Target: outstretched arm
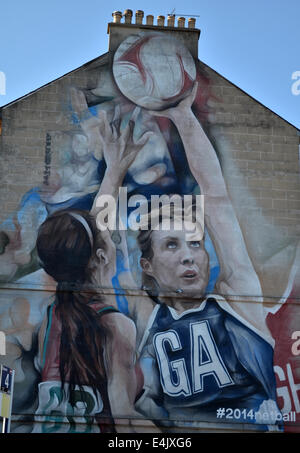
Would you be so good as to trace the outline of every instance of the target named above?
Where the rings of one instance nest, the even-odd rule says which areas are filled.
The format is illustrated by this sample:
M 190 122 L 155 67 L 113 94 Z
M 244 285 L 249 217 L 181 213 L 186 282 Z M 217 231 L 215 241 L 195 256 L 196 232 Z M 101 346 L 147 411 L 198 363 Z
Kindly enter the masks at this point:
M 117 207 L 119 193 L 119 189 L 123 184 L 123 180 L 127 171 L 137 156 L 139 152 L 146 143 L 153 132 L 147 132 L 143 134 L 137 139 L 133 138 L 135 123 L 140 109 L 135 107 L 130 120 L 125 128 L 121 129 L 121 123 L 120 112 L 117 105 L 115 112 L 113 121 L 109 122 L 105 111 L 99 112 L 94 124 L 97 129 L 97 135 L 98 139 L 101 143 L 101 147 L 107 167 L 102 182 L 91 209 L 90 213 L 99 223 L 101 216 L 101 212 L 106 208 L 102 201 L 110 197 L 113 201 L 112 206 Z M 148 296 L 139 296 L 141 297 L 127 295 L 129 314 L 136 322 L 142 307 L 143 316 L 142 314 L 143 323 L 139 320 L 139 339 L 142 335 L 144 325 L 148 317 L 148 312 L 152 312 L 152 303 Z M 136 289 L 136 284 L 128 266 L 128 252 L 125 231 L 120 231 L 119 236 L 118 251 L 122 254 L 124 266 L 127 268 L 126 277 L 124 271 L 123 276 L 126 281 L 126 287 L 132 289 Z M 76 98 L 83 110 L 88 108 L 83 94 L 77 93 Z M 103 238 L 111 233 L 105 228 L 102 231 Z
M 126 127 L 121 132 L 121 122 L 119 109 L 116 107 L 113 121 L 109 124 L 105 111 L 101 115 L 101 122 L 99 126 L 99 131 L 102 142 L 104 157 L 106 164 L 106 169 L 102 183 L 93 203 L 90 213 L 96 220 L 97 226 L 102 230 L 103 234 L 109 234 L 106 230 L 106 222 L 102 227 L 101 222 L 104 220 L 100 214 L 103 210 L 103 215 L 107 215 L 106 205 L 106 201 L 111 201 L 111 206 L 113 210 L 112 215 L 117 221 L 117 214 L 119 193 L 119 189 L 122 187 L 124 178 L 128 169 L 135 159 L 137 155 L 149 138 L 151 132 L 144 133 L 138 140 L 133 140 L 134 125 L 139 112 L 139 108 L 135 109 Z M 128 267 L 128 254 L 125 231 L 119 231 L 119 239 L 118 250 L 122 253 L 124 265 Z M 127 282 L 131 288 L 135 286 L 132 276 L 128 269 Z M 121 228 L 115 221 L 115 228 Z
M 205 224 L 212 240 L 220 263 L 220 275 L 216 287 L 218 293 L 226 296 L 235 310 L 257 327 L 264 328 L 264 315 L 262 303 L 257 303 L 252 299 L 251 304 L 249 296 L 253 295 L 258 298 L 262 297 L 261 285 L 249 256 L 238 220 L 230 199 L 216 152 L 198 120 L 195 116 L 191 108 L 195 98 L 198 86 L 196 82 L 190 95 L 173 108 L 160 112 L 150 112 L 156 116 L 163 116 L 172 120 L 178 131 L 184 146 L 190 169 L 198 184 L 204 197 Z

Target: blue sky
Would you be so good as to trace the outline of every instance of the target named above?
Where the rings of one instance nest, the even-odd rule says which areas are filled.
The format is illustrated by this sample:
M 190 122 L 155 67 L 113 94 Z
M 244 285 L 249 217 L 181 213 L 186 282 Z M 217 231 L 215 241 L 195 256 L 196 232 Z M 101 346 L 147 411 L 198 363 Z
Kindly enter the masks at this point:
M 196 25 L 201 31 L 199 43 L 199 59 L 291 123 L 300 128 L 300 95 L 292 94 L 292 85 L 298 80 L 292 80 L 292 75 L 299 71 L 300 76 L 300 28 L 299 24 L 300 10 L 300 0 L 204 0 L 192 1 L 164 0 L 148 2 L 123 0 L 106 2 L 99 0 L 9 0 L 0 0 L 0 26 L 1 34 L 0 61 L 0 71 L 6 75 L 6 95 L 0 94 L 0 106 L 20 97 L 37 88 L 59 77 L 106 52 L 108 47 L 107 23 L 112 21 L 112 12 L 116 10 L 123 11 L 128 8 L 133 10 L 142 9 L 147 14 L 166 15 L 175 9 L 175 14 L 198 15 Z

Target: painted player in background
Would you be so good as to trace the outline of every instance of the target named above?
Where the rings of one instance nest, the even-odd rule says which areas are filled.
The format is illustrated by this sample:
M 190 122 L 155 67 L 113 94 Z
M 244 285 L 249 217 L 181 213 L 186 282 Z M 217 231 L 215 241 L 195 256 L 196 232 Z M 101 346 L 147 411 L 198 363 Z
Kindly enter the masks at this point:
M 39 354 L 35 361 L 40 370 L 42 378 L 39 384 L 39 406 L 36 412 L 34 432 L 79 432 L 80 426 L 88 432 L 97 430 L 97 423 L 101 432 L 114 432 L 114 421 L 118 420 L 116 431 L 121 432 L 125 424 L 125 431 L 139 431 L 138 420 L 131 420 L 141 417 L 134 411 L 134 400 L 139 392 L 142 376 L 135 363 L 136 341 L 136 330 L 133 322 L 116 309 L 114 294 L 99 293 L 99 288 L 109 288 L 116 269 L 116 249 L 108 230 L 102 232 L 97 229 L 95 218 L 101 209 L 94 205 L 89 213 L 76 210 L 65 210 L 57 212 L 48 217 L 39 230 L 37 241 L 37 249 L 42 267 L 57 283 L 55 302 L 50 305 L 39 333 Z M 107 167 L 99 192 L 99 197 L 103 193 L 108 194 L 121 184 L 126 171 L 147 139 L 148 133 L 135 142 L 132 137 L 134 125 L 132 120 L 122 132 L 118 129 L 118 121 L 110 125 L 105 115 L 101 124 L 105 138 L 104 151 Z M 116 166 L 117 172 L 111 173 L 112 166 Z

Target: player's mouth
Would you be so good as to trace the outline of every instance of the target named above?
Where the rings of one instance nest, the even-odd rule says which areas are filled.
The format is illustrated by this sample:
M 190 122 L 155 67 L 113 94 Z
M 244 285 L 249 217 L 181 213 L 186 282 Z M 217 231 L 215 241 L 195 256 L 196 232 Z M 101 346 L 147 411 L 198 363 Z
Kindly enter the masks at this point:
M 184 278 L 186 280 L 194 280 L 198 275 L 198 273 L 194 270 L 186 270 L 181 276 L 181 278 Z

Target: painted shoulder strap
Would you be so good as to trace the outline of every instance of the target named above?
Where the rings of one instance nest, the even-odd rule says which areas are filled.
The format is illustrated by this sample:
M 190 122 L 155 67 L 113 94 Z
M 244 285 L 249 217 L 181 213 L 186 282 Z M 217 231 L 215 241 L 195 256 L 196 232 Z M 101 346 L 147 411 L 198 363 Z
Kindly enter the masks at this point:
M 105 306 L 100 309 L 96 311 L 99 316 L 103 316 L 105 314 L 112 313 L 116 312 L 114 313 L 120 313 L 120 311 L 114 307 L 112 306 Z

